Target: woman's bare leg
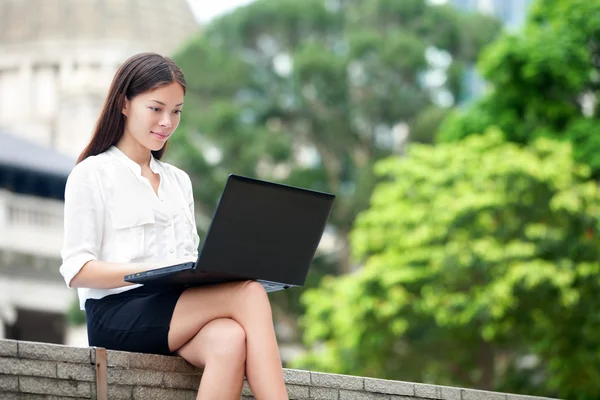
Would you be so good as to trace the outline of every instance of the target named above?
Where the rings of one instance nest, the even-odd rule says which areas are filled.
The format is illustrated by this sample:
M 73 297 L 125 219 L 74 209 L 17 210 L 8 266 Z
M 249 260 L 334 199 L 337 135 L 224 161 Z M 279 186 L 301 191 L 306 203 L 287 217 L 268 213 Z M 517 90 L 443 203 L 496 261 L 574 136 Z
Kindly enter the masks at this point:
M 219 318 L 208 323 L 189 341 L 176 352 L 193 365 L 204 368 L 197 399 L 232 400 L 240 400 L 245 371 L 246 353 L 246 337 L 244 329 L 236 322 L 228 318 Z
M 261 284 L 253 281 L 247 281 L 204 287 L 192 288 L 185 291 L 181 296 L 175 308 L 171 322 L 169 333 L 169 348 L 173 351 L 177 350 L 197 334 L 209 322 L 218 318 L 230 318 L 237 322 L 244 330 L 246 334 L 246 377 L 256 400 L 271 400 L 288 399 L 283 377 L 283 371 L 273 325 L 271 309 L 268 297 Z

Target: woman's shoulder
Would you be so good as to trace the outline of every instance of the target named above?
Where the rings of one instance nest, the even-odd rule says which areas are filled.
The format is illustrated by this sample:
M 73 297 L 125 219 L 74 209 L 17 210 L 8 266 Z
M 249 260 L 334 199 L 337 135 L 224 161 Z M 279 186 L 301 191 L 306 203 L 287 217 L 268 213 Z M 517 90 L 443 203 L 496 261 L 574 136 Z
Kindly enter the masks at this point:
M 101 153 L 101 154 L 88 157 L 77 164 L 75 166 L 72 170 L 69 176 L 69 180 L 80 179 L 86 179 L 93 175 L 105 170 L 110 167 L 110 163 L 107 162 L 107 156 L 105 153 Z
M 75 165 L 71 172 L 71 175 L 77 175 L 88 174 L 101 168 L 102 164 L 103 154 L 94 156 L 90 156 Z

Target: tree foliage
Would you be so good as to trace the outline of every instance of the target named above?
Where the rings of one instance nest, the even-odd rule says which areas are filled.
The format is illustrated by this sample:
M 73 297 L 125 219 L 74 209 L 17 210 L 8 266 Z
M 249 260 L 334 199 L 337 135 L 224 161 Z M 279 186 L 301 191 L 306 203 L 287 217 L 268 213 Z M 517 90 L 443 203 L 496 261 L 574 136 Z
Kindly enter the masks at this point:
M 452 56 L 452 72 L 474 60 L 482 46 L 491 40 L 498 30 L 498 23 L 486 17 L 459 13 L 450 6 L 431 6 L 424 0 L 341 1 L 335 8 L 332 3 L 320 0 L 258 0 L 214 22 L 182 49 L 176 57 L 186 74 L 188 88 L 183 119 L 169 151 L 193 178 L 200 215 L 210 216 L 227 175 L 232 172 L 261 177 L 331 192 L 339 196 L 331 218 L 332 226 L 343 234 L 348 231 L 357 212 L 364 208 L 373 187 L 372 165 L 374 161 L 398 150 L 399 139 L 394 136 L 393 127 L 398 123 L 419 124 L 423 141 L 432 136 L 436 126 L 418 119 L 424 112 L 437 118 L 431 89 L 422 84 L 422 75 L 428 68 L 426 53 L 431 46 L 446 51 Z M 456 73 L 446 86 L 452 93 L 459 89 Z
M 187 81 L 186 102 L 181 124 L 166 154 L 191 175 L 200 231 L 204 233 L 228 174 L 233 173 L 261 178 L 337 194 L 337 199 L 329 221 L 331 230 L 338 240 L 334 253 L 319 255 L 309 275 L 309 286 L 318 281 L 323 273 L 349 271 L 347 234 L 357 213 L 365 208 L 375 183 L 371 167 L 376 160 L 401 151 L 403 140 L 400 125 L 413 129 L 416 140 L 430 142 L 446 110 L 434 101 L 441 90 L 457 93 L 460 88 L 460 72 L 498 32 L 499 24 L 491 18 L 460 13 L 450 6 L 431 6 L 424 0 L 327 1 L 323 0 L 258 0 L 213 22 L 181 49 L 175 58 L 185 72 Z M 435 87 L 426 86 L 423 78 L 430 66 L 426 55 L 434 48 L 451 56 L 448 80 Z M 292 292 L 287 299 L 291 308 L 299 312 L 297 294 Z M 275 298 L 287 296 L 275 293 Z
M 390 158 L 377 163 L 374 170 L 383 181 L 374 191 L 368 209 L 359 215 L 350 237 L 354 256 L 365 267 L 355 273 L 338 278 L 324 278 L 323 285 L 304 294 L 307 312 L 303 320 L 306 343 L 315 349 L 296 363 L 296 367 L 403 380 L 447 384 L 576 399 L 597 399 L 600 394 L 600 320 L 598 316 L 600 281 L 600 196 L 597 185 L 589 180 L 590 168 L 573 162 L 571 145 L 541 138 L 526 148 L 505 142 L 499 130 L 491 129 L 486 134 L 438 146 L 412 145 L 405 158 Z
M 592 177 L 600 178 L 600 108 L 597 99 L 600 92 L 600 17 L 600 0 L 538 0 L 533 5 L 523 32 L 506 33 L 492 45 L 484 51 L 479 63 L 479 69 L 490 85 L 490 92 L 474 105 L 456 113 L 443 125 L 439 135 L 441 141 L 457 140 L 472 134 L 481 134 L 488 126 L 497 125 L 506 133 L 508 140 L 523 144 L 528 143 L 539 137 L 548 137 L 573 143 L 573 153 L 576 160 L 592 167 Z

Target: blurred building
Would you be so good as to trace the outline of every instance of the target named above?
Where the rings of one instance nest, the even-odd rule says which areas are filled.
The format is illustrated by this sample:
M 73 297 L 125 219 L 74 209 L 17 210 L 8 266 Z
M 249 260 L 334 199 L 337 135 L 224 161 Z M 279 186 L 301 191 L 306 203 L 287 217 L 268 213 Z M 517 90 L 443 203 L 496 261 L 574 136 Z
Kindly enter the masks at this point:
M 500 20 L 506 30 L 513 31 L 519 30 L 524 25 L 532 0 L 450 0 L 451 4 L 466 12 L 479 12 L 485 14 L 492 15 Z M 463 104 L 468 103 L 480 96 L 485 91 L 485 82 L 478 73 L 474 65 L 466 68 L 464 79 L 464 90 L 459 102 Z
M 186 0 L 0 0 L 0 151 L 0 335 L 18 339 L 69 343 L 65 315 L 75 296 L 75 291 L 67 289 L 58 272 L 63 231 L 63 202 L 64 184 L 77 156 L 87 143 L 115 71 L 126 58 L 138 52 L 152 51 L 167 55 L 172 54 L 198 27 Z
M 525 21 L 529 7 L 531 4 L 532 0 L 450 0 L 450 2 L 460 9 L 466 11 L 476 11 L 487 14 L 490 14 L 501 20 L 506 28 L 510 30 L 516 30 L 521 28 Z
M 62 240 L 63 196 L 66 179 L 74 164 L 74 160 L 44 147 L 21 139 L 0 129 L 0 337 L 16 338 L 24 340 L 40 340 L 58 343 L 64 342 L 66 333 L 65 312 L 72 303 L 74 293 L 66 290 L 65 285 L 57 271 L 57 266 L 60 262 L 59 252 Z
M 127 57 L 141 51 L 155 51 L 168 56 L 198 27 L 186 0 L 0 0 L 0 120 L 0 127 L 6 128 L 22 137 L 72 156 L 77 156 L 87 142 L 115 70 Z

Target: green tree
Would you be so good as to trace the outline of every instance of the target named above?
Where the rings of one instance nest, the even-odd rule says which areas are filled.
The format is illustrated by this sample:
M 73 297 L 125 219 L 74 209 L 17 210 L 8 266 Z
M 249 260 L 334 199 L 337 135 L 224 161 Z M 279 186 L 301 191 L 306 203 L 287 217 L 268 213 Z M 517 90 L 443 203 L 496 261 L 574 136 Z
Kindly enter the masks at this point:
M 441 89 L 457 94 L 462 68 L 476 59 L 480 49 L 496 35 L 500 25 L 489 17 L 459 13 L 451 6 L 432 6 L 425 0 L 326 1 L 322 0 L 258 0 L 208 25 L 200 35 L 186 44 L 175 58 L 185 71 L 188 87 L 182 122 L 168 155 L 190 174 L 193 182 L 200 230 L 204 230 L 228 174 L 237 173 L 333 193 L 338 196 L 330 220 L 330 229 L 340 241 L 336 254 L 319 257 L 309 275 L 309 282 L 317 282 L 321 274 L 327 272 L 343 273 L 353 269 L 348 260 L 347 234 L 357 213 L 365 208 L 375 182 L 371 167 L 376 160 L 402 150 L 401 125 L 415 130 L 420 141 L 431 141 L 444 110 L 434 100 Z M 451 58 L 447 82 L 439 87 L 432 88 L 424 85 L 423 76 L 430 67 L 425 55 L 433 49 L 446 52 Z
M 597 100 L 600 90 L 600 0 L 537 0 L 533 5 L 524 30 L 516 33 L 506 33 L 484 51 L 479 63 L 479 69 L 490 85 L 490 92 L 471 107 L 456 113 L 443 124 L 439 134 L 440 141 L 458 140 L 468 135 L 482 133 L 488 126 L 497 125 L 506 133 L 508 140 L 524 144 L 542 136 L 570 141 L 573 145 L 575 159 L 592 167 L 593 178 L 600 179 L 600 108 Z
M 597 185 L 589 179 L 589 167 L 574 163 L 570 144 L 542 138 L 525 148 L 505 141 L 500 132 L 492 129 L 484 135 L 471 137 L 457 143 L 410 146 L 406 158 L 389 158 L 376 164 L 375 171 L 384 181 L 375 188 L 369 208 L 359 215 L 350 237 L 354 258 L 365 266 L 358 272 L 335 279 L 325 278 L 321 287 L 307 291 L 303 297 L 307 310 L 303 320 L 306 344 L 314 349 L 294 364 L 298 367 L 352 374 L 543 395 L 574 399 L 597 399 L 600 394 L 600 320 L 598 312 L 600 308 L 600 195 Z

